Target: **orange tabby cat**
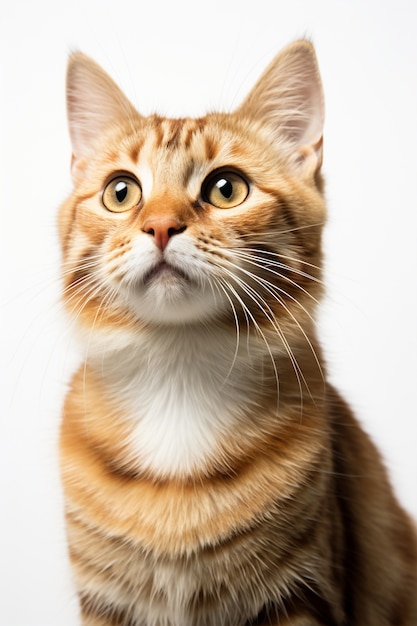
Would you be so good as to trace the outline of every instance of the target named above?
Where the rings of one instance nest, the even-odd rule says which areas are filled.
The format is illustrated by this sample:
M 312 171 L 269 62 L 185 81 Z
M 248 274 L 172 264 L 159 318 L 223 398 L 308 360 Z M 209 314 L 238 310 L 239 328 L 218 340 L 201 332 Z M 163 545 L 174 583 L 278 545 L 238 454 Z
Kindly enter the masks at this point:
M 69 547 L 84 625 L 154 626 L 335 625 L 366 626 L 417 624 L 416 541 L 411 523 L 395 499 L 379 455 L 335 389 L 327 381 L 314 321 L 316 307 L 321 295 L 321 236 L 326 210 L 320 169 L 322 157 L 323 95 L 314 49 L 307 41 L 293 43 L 276 57 L 242 105 L 231 114 L 213 113 L 198 119 L 171 119 L 141 116 L 104 71 L 82 53 L 71 56 L 68 71 L 68 112 L 73 151 L 74 191 L 60 210 L 66 306 L 76 322 L 85 346 L 85 362 L 73 379 L 64 410 L 61 437 L 62 474 L 65 493 Z

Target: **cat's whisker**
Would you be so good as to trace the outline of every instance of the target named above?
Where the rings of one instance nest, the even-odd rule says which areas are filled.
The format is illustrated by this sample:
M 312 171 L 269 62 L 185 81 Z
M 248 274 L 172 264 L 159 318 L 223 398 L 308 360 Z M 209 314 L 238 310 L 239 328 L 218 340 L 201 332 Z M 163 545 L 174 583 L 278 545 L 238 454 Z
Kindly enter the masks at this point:
M 91 275 L 74 282 L 73 285 L 67 287 L 65 291 L 66 303 L 68 304 L 73 300 L 77 300 L 70 312 L 71 315 L 74 315 L 74 321 L 78 320 L 89 303 L 93 301 L 96 297 L 105 287 L 100 281 L 98 281 Z M 71 292 L 72 288 L 74 288 L 73 294 Z
M 259 261 L 258 267 L 268 270 L 270 266 L 285 270 L 298 275 L 311 281 L 318 284 L 323 285 L 323 281 L 315 276 L 297 268 L 286 264 L 279 260 L 271 259 L 267 259 L 263 256 L 257 256 L 257 254 L 252 254 L 252 252 L 263 254 L 263 251 L 258 249 L 244 248 L 246 249 L 238 249 L 234 251 L 237 257 L 242 258 L 250 262 Z M 301 264 L 307 264 L 302 260 L 292 259 Z M 283 278 L 287 278 L 278 271 L 277 275 Z M 278 254 L 277 254 L 277 258 L 285 258 Z
M 292 364 L 299 384 L 301 399 L 301 407 L 302 405 L 302 391 L 301 381 L 302 379 L 308 391 L 310 392 L 309 388 L 301 369 L 295 357 L 288 341 L 279 325 L 274 312 L 270 307 L 267 302 L 263 299 L 259 293 L 242 280 L 237 277 L 233 272 L 228 272 L 232 279 L 239 283 L 239 285 L 255 303 L 268 320 L 271 325 L 280 338 L 287 352 Z
M 265 288 L 285 309 L 288 313 L 288 309 L 285 305 L 285 298 L 295 303 L 307 316 L 314 323 L 314 319 L 310 312 L 303 306 L 299 300 L 289 293 L 284 289 L 262 277 L 261 277 L 246 269 L 240 268 L 243 272 L 256 282 Z
M 285 259 L 296 263 L 301 263 L 302 265 L 310 267 L 316 270 L 321 273 L 324 269 L 320 266 L 318 266 L 298 257 L 293 257 L 279 253 L 277 256 L 281 259 Z M 308 273 L 306 277 L 309 277 Z
M 233 264 L 236 269 L 244 272 L 261 285 L 280 303 L 291 316 L 295 322 L 299 325 L 295 317 L 285 305 L 285 301 L 281 294 L 286 298 L 294 302 L 308 317 L 314 324 L 314 319 L 310 312 L 292 295 L 282 288 L 267 280 L 235 264 Z M 253 265 L 265 271 L 270 271 L 269 268 L 266 268 L 261 264 L 252 261 L 250 256 L 246 260 Z M 303 292 L 310 296 L 308 292 L 295 283 L 295 286 L 299 286 Z M 281 278 L 281 274 L 274 271 L 271 272 Z M 318 304 L 317 300 L 314 298 L 312 299 Z M 301 327 L 299 326 L 301 331 Z
M 282 295 L 287 297 L 300 307 L 312 321 L 314 321 L 309 311 L 293 296 L 280 287 L 260 276 L 236 264 L 229 260 L 228 263 L 238 272 L 242 272 L 265 289 L 277 302 L 284 307 L 288 313 L 289 309 L 285 305 Z M 265 269 L 264 267 L 256 263 L 252 263 L 261 269 Z M 297 320 L 292 316 L 295 322 Z M 281 277 L 278 273 L 277 275 Z
M 106 308 L 110 308 L 112 302 L 117 294 L 117 290 L 104 286 L 104 292 L 103 289 L 103 285 L 94 285 L 88 292 L 78 311 L 74 312 L 74 321 L 76 321 L 81 315 L 86 306 L 95 298 L 98 293 L 103 292 L 103 295 L 97 308 L 92 322 L 90 330 L 85 343 L 84 358 L 82 379 L 84 389 L 86 388 L 87 382 L 87 368 L 88 366 L 90 349 L 94 334 L 95 329 L 98 321 L 105 313 Z M 87 417 L 89 413 L 87 406 L 85 406 L 84 414 L 86 418 L 85 427 L 87 429 L 89 425 Z M 84 393 L 82 398 L 86 399 L 86 393 Z
M 64 293 L 65 301 L 67 305 L 76 300 L 81 296 L 83 296 L 83 300 L 88 299 L 89 301 L 91 292 L 95 289 L 99 289 L 96 279 L 92 275 L 88 275 L 76 280 L 65 288 L 63 292 Z M 71 311 L 71 314 L 76 308 L 75 306 Z
M 102 319 L 105 313 L 106 309 L 110 309 L 112 303 L 117 295 L 117 289 L 107 287 L 104 292 L 99 304 L 97 307 L 95 315 L 91 324 L 91 328 L 86 342 L 85 363 L 89 362 L 88 361 L 88 357 L 96 326 L 99 320 Z
M 279 261 L 264 258 L 249 254 L 247 257 L 243 254 L 237 254 L 243 258 L 252 259 L 259 262 L 259 267 L 264 267 L 268 270 L 271 266 L 283 270 L 284 270 L 305 278 L 313 283 L 316 283 L 323 286 L 323 281 L 309 273 L 295 267 Z M 303 260 L 299 262 L 303 265 Z M 284 277 L 286 275 L 281 275 Z
M 266 245 L 270 245 L 271 241 L 259 241 L 259 237 L 265 236 L 266 237 L 272 237 L 275 239 L 278 235 L 288 234 L 313 228 L 320 228 L 324 226 L 326 222 L 316 222 L 316 223 L 297 226 L 298 227 L 291 227 L 285 230 L 277 229 L 272 232 L 270 231 L 258 231 L 256 234 L 256 239 L 257 243 Z M 249 238 L 253 240 L 254 236 L 253 233 L 241 234 L 241 239 Z
M 100 278 L 99 264 L 94 260 L 88 259 L 90 260 L 79 263 L 72 261 L 66 265 L 68 266 L 62 271 L 62 276 L 65 280 L 68 277 L 72 278 L 64 288 L 64 293 L 74 285 L 80 284 L 84 280 L 90 280 Z M 98 260 L 102 255 L 97 255 Z M 76 274 L 79 277 L 75 278 Z
M 90 264 L 83 264 L 76 267 L 76 272 L 79 276 L 81 274 L 82 279 L 83 275 L 88 276 L 93 275 L 91 274 L 97 275 L 99 274 L 96 263 L 92 263 Z M 64 280 L 63 282 L 65 283 L 65 279 L 70 278 L 70 279 L 74 276 L 75 272 L 74 268 L 69 268 L 61 273 Z M 75 280 L 79 280 L 78 278 Z
M 205 284 L 208 284 L 210 288 L 212 296 L 213 296 L 213 300 L 216 304 L 216 307 L 220 297 L 221 300 L 222 298 L 222 294 L 224 293 L 215 279 L 216 278 L 210 277 L 206 277 L 205 280 Z
M 255 329 L 264 342 L 268 352 L 274 372 L 276 382 L 277 394 L 277 413 L 278 415 L 279 401 L 279 378 L 275 360 L 268 341 L 263 331 L 250 310 L 234 287 L 227 281 L 228 288 L 239 303 L 245 313 L 245 316 L 248 316 L 252 323 Z M 238 283 L 240 287 L 244 290 L 244 287 L 236 276 L 231 272 L 229 272 L 230 277 Z M 258 306 L 260 305 L 255 301 Z M 248 335 L 249 333 L 249 327 L 248 329 Z
M 234 353 L 231 365 L 228 372 L 222 385 L 224 387 L 229 378 L 234 367 L 236 362 L 239 350 L 240 340 L 240 328 L 239 321 L 236 309 L 234 304 L 226 289 L 221 282 L 219 278 L 216 282 L 216 286 L 222 291 L 229 302 L 233 315 L 235 324 L 236 332 L 236 344 Z
M 272 296 L 276 298 L 279 303 L 284 309 L 294 322 L 302 334 L 306 341 L 318 367 L 319 373 L 324 383 L 325 380 L 324 373 L 317 353 L 308 335 L 289 307 L 286 305 L 284 300 L 280 294 L 275 294 L 273 290 L 275 287 L 272 283 L 254 275 L 254 279 L 257 279 L 260 283 Z M 281 292 L 299 306 L 303 310 L 313 323 L 315 321 L 307 309 L 297 300 L 291 295 L 280 289 Z M 304 382 L 311 398 L 314 400 L 314 397 L 309 388 L 309 387 L 303 375 Z
M 249 355 L 250 353 L 251 348 L 250 346 L 250 342 L 251 322 L 246 307 L 242 307 L 242 312 L 244 316 L 246 324 L 246 348 Z M 230 283 L 228 280 L 222 279 L 228 287 L 230 287 Z
M 259 293 L 244 282 L 240 280 L 240 285 L 258 306 L 279 336 L 287 352 L 293 366 L 297 379 L 299 385 L 301 401 L 301 412 L 302 410 L 302 398 L 303 394 L 301 382 L 302 380 L 311 398 L 313 397 L 308 384 L 299 365 L 297 360 L 294 355 L 289 343 L 284 334 L 277 321 L 275 314 L 266 301 L 261 297 Z M 264 287 L 279 303 L 288 312 L 291 317 L 297 324 L 303 335 L 307 340 L 309 346 L 318 363 L 318 358 L 305 332 L 301 326 L 285 305 L 282 298 L 271 292 L 268 287 Z M 244 272 L 261 285 L 259 277 L 247 271 Z M 239 280 L 235 274 L 231 272 L 229 273 L 235 280 Z
M 304 337 L 313 355 L 319 370 L 322 379 L 324 382 L 324 374 L 317 354 L 307 334 L 295 316 L 287 306 L 285 303 L 284 298 L 279 294 L 282 294 L 297 304 L 300 308 L 310 319 L 313 323 L 314 320 L 310 312 L 294 297 L 281 288 L 267 280 L 245 269 L 233 264 L 236 269 L 240 269 L 242 271 L 259 284 L 271 295 L 276 299 L 295 323 Z M 257 263 L 252 263 L 261 269 L 265 269 L 263 266 Z M 313 397 L 305 380 L 304 381 L 311 397 Z M 252 262 L 250 256 L 246 261 Z M 272 272 L 276 274 L 281 277 L 280 273 Z M 306 291 L 303 288 L 302 291 Z M 281 293 L 276 293 L 277 291 Z
M 271 241 L 260 241 L 256 238 L 256 244 L 259 246 L 266 246 L 266 248 L 262 248 L 256 247 L 254 248 L 245 246 L 241 247 L 233 248 L 233 251 L 241 251 L 252 252 L 266 256 L 270 256 L 279 261 L 280 263 L 279 259 L 285 259 L 304 266 L 310 267 L 316 270 L 320 273 L 323 271 L 323 267 L 313 264 L 300 257 L 293 257 L 285 255 L 280 252 L 276 252 L 267 248 L 271 246 Z M 251 237 L 252 241 L 254 239 L 253 234 Z M 309 277 L 308 273 L 306 277 Z
M 100 250 L 100 252 L 94 254 L 90 253 L 84 255 L 80 253 L 77 255 L 77 259 L 69 258 L 71 259 L 63 259 L 61 263 L 61 269 L 65 271 L 67 267 L 68 268 L 77 268 L 85 263 L 88 263 L 103 260 L 103 254 Z

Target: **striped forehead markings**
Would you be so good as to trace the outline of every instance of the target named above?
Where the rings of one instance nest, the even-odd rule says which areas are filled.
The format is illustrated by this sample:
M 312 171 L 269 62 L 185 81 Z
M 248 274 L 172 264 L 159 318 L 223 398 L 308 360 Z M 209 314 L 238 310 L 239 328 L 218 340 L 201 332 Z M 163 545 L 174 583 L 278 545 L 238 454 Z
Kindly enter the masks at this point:
M 155 115 L 148 119 L 150 123 L 144 140 L 138 141 L 130 147 L 128 156 L 137 168 L 139 178 L 145 198 L 150 196 L 155 182 L 155 176 L 160 164 L 168 175 L 171 163 L 173 167 L 173 176 L 178 182 L 178 175 L 185 190 L 188 186 L 195 172 L 199 169 L 198 164 L 201 160 L 201 164 L 214 160 L 218 153 L 218 149 L 215 138 L 210 135 L 204 133 L 208 121 L 206 117 L 200 118 L 165 118 Z M 199 139 L 194 151 L 189 151 L 194 138 Z M 178 156 L 173 157 L 176 151 Z M 172 163 L 169 159 L 175 159 Z
M 152 117 L 153 129 L 155 133 L 155 149 L 163 148 L 167 150 L 174 149 L 181 145 L 186 148 L 190 147 L 194 135 L 203 131 L 206 125 L 206 118 L 164 118 L 157 116 Z
M 177 148 L 180 143 L 182 133 L 186 120 L 182 119 L 175 119 L 177 120 L 172 120 L 166 133 L 164 146 L 166 150 L 173 149 Z

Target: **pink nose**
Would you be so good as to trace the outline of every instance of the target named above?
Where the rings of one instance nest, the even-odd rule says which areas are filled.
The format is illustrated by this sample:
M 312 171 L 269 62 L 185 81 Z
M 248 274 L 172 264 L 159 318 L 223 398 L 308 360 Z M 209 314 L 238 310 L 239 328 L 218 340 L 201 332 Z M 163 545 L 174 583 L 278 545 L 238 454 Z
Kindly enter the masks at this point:
M 154 237 L 155 243 L 160 250 L 164 251 L 168 244 L 171 237 L 182 232 L 186 229 L 186 226 L 181 226 L 177 219 L 169 217 L 150 217 L 145 222 L 142 229 L 144 232 Z

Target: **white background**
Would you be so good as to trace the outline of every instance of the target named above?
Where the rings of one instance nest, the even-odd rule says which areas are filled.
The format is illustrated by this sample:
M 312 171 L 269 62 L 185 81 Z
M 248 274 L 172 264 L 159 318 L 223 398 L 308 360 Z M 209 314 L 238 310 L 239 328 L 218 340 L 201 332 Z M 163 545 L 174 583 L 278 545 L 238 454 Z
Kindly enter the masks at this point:
M 331 377 L 351 402 L 361 420 L 383 451 L 399 496 L 410 511 L 417 516 L 416 390 L 417 386 L 416 200 L 417 188 L 417 5 L 411 0 L 313 0 L 240 0 L 207 2 L 118 0 L 15 0 L 3 5 L 0 24 L 1 102 L 0 174 L 1 296 L 0 531 L 0 626 L 74 626 L 79 622 L 66 554 L 56 448 L 60 409 L 66 382 L 78 359 L 58 305 L 60 260 L 55 225 L 56 208 L 70 190 L 70 149 L 65 116 L 64 88 L 66 59 L 70 50 L 81 49 L 102 64 L 144 114 L 156 110 L 169 115 L 201 114 L 208 108 L 230 109 L 238 103 L 276 52 L 295 37 L 310 36 L 316 45 L 325 88 L 327 109 L 324 168 L 330 217 L 326 233 L 326 273 L 329 289 L 320 324 Z

